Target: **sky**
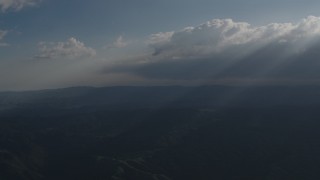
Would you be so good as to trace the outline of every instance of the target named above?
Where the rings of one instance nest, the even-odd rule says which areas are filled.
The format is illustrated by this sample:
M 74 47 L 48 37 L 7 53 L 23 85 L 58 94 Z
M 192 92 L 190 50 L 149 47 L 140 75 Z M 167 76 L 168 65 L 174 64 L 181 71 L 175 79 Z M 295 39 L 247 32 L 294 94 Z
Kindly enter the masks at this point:
M 137 0 L 93 0 L 89 1 L 73 0 L 0 0 L 0 91 L 58 88 L 75 86 L 160 85 L 247 84 L 320 84 L 320 78 L 320 15 L 320 1 L 284 0 L 280 1 L 244 0 Z

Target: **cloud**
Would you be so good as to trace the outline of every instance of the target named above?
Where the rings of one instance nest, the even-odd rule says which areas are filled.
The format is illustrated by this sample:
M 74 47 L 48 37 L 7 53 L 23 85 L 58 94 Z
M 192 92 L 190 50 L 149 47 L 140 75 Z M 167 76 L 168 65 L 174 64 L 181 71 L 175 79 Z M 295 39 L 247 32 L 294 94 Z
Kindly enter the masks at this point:
M 2 39 L 7 35 L 8 31 L 0 30 L 0 47 L 7 46 L 8 46 L 8 44 L 4 42 L 2 42 Z
M 277 39 L 283 38 L 287 39 L 286 35 L 288 35 L 295 27 L 295 25 L 288 23 L 282 24 L 274 23 L 266 26 L 254 27 L 245 22 L 235 22 L 230 19 L 215 19 L 195 27 L 188 27 L 180 31 L 154 34 L 150 36 L 150 46 L 154 48 L 156 55 L 163 54 L 172 54 L 182 56 L 193 56 L 205 55 L 213 53 L 217 53 L 232 47 L 247 44 L 247 45 L 255 43 L 261 45 L 263 45 Z
M 128 41 L 127 43 L 122 36 L 119 36 L 115 42 L 113 43 L 114 47 L 119 48 L 123 48 L 127 46 L 128 45 Z
M 253 26 L 245 22 L 235 22 L 230 19 L 216 19 L 207 22 L 195 27 L 188 27 L 180 31 L 154 34 L 149 37 L 150 41 L 149 45 L 154 49 L 154 55 L 163 55 L 184 57 L 188 57 L 221 53 L 229 50 L 233 48 L 242 48 L 246 53 L 271 43 L 285 43 L 290 44 L 306 42 L 314 38 L 319 37 L 320 33 L 320 18 L 318 17 L 310 16 L 296 24 L 290 23 L 274 23 L 263 26 Z
M 1 30 L 0 30 L 0 39 L 1 41 L 4 37 L 5 35 L 6 37 L 7 31 Z
M 124 40 L 123 36 L 119 36 L 113 43 L 107 46 L 106 45 L 106 49 L 122 48 L 124 48 L 128 46 L 129 42 Z
M 40 53 L 34 57 L 37 57 L 35 58 L 52 59 L 72 59 L 79 58 L 92 57 L 96 55 L 96 51 L 90 47 L 86 47 L 85 44 L 74 38 L 70 38 L 65 42 L 43 42 L 39 43 L 39 49 Z
M 35 6 L 42 1 L 40 0 L 0 0 L 0 8 L 2 12 L 5 12 L 9 10 L 15 11 L 19 11 L 24 8 L 26 7 L 30 7 Z
M 250 79 L 255 81 L 259 80 L 292 79 L 296 80 L 301 79 L 320 79 L 320 63 L 318 49 L 320 49 L 320 17 L 309 16 L 297 23 L 273 23 L 262 26 L 255 26 L 245 22 L 236 22 L 231 19 L 215 19 L 196 26 L 187 27 L 179 31 L 163 32 L 150 35 L 147 45 L 153 49 L 152 55 L 147 55 L 142 59 L 131 60 L 125 63 L 107 67 L 105 71 L 108 72 L 129 73 L 149 79 L 188 80 L 220 81 L 227 80 L 239 80 Z

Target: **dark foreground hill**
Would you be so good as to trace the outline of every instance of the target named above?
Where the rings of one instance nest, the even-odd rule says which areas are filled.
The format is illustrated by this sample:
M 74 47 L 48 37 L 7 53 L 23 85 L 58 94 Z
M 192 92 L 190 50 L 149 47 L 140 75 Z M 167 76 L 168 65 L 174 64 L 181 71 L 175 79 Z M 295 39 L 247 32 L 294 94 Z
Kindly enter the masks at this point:
M 0 92 L 0 180 L 33 180 L 80 179 L 140 180 L 183 180 L 187 179 L 220 180 L 236 179 L 241 180 L 295 180 L 312 180 L 320 178 L 318 171 L 320 167 L 320 87 L 233 87 L 219 86 L 185 87 L 172 86 L 174 87 L 123 87 L 93 88 L 87 87 L 27 92 Z

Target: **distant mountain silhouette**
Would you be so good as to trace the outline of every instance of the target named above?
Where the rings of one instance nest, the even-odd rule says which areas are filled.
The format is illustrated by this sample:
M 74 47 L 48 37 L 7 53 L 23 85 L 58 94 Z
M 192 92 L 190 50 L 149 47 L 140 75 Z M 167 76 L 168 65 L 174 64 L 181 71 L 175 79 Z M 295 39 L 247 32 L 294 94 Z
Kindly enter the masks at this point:
M 244 86 L 240 87 L 228 86 L 207 86 L 193 87 L 171 86 L 161 86 L 159 87 L 106 87 L 102 88 L 80 87 L 52 90 L 33 91 L 21 92 L 6 92 L 0 93 L 0 100 L 1 108 L 22 106 L 30 104 L 35 104 L 45 106 L 57 106 L 65 108 L 70 107 L 109 106 L 112 108 L 128 108 L 132 108 L 187 107 L 209 107 L 264 106 L 286 105 L 295 106 L 320 105 L 320 86 L 256 86 Z

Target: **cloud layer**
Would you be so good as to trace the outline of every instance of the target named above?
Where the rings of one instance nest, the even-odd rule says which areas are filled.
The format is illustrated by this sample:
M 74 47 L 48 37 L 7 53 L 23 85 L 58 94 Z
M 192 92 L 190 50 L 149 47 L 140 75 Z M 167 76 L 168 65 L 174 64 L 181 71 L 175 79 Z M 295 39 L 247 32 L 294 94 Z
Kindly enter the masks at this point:
M 244 22 L 235 22 L 230 19 L 215 19 L 195 27 L 188 27 L 180 31 L 160 33 L 151 35 L 150 40 L 150 46 L 154 48 L 156 54 L 170 54 L 189 57 L 193 55 L 197 56 L 201 55 L 205 55 L 213 53 L 218 53 L 231 48 L 243 45 L 249 46 L 254 45 L 263 46 L 269 43 L 287 43 L 300 42 L 320 35 L 320 18 L 318 17 L 310 16 L 296 24 L 290 23 L 274 23 L 263 26 L 256 27 Z
M 85 44 L 74 38 L 70 38 L 65 42 L 43 42 L 39 43 L 39 49 L 40 53 L 34 57 L 37 57 L 35 58 L 52 59 L 73 59 L 80 58 L 91 57 L 96 55 L 96 51 L 92 48 L 88 47 L 85 46 Z
M 2 12 L 5 12 L 9 10 L 16 11 L 18 11 L 26 7 L 31 7 L 37 5 L 42 0 L 0 0 L 0 8 Z
M 188 80 L 199 80 L 216 81 L 233 80 L 235 81 L 247 79 L 252 80 L 277 80 L 281 79 L 290 80 L 295 80 L 316 79 L 320 78 L 320 54 L 318 50 L 320 47 L 320 17 L 309 16 L 297 23 L 274 23 L 263 26 L 254 26 L 244 22 L 236 22 L 230 19 L 215 19 L 194 27 L 187 27 L 179 31 L 157 33 L 150 36 L 148 42 L 149 46 L 153 49 L 153 54 L 141 59 L 132 60 L 117 66 L 107 68 L 106 72 L 116 72 L 129 73 L 149 79 Z

